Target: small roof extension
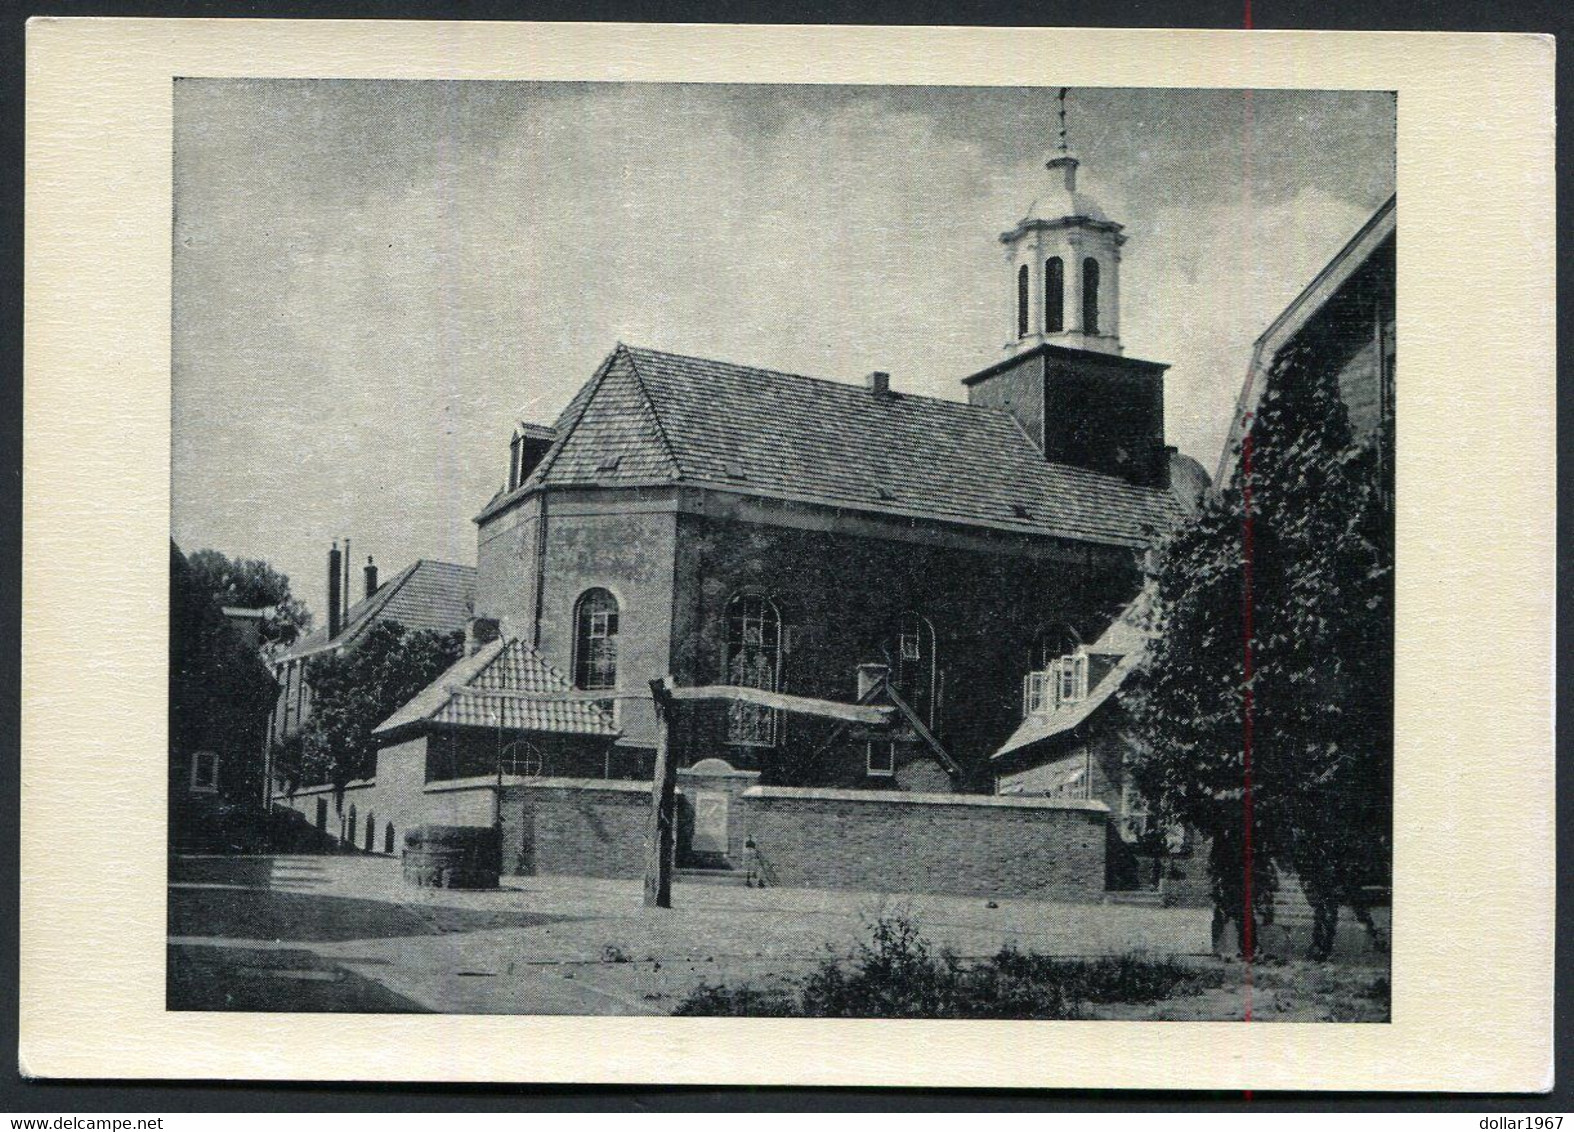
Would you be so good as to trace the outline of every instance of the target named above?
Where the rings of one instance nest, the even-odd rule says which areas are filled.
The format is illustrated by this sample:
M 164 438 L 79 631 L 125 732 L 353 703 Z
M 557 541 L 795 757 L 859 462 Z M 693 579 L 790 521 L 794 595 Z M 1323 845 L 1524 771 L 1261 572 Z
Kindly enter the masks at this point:
M 373 731 L 373 737 L 383 742 L 430 725 L 486 727 L 512 731 L 567 733 L 615 738 L 620 734 L 609 712 L 574 688 L 569 680 L 530 646 L 519 639 L 497 639 L 481 647 L 474 654 L 460 659 Z

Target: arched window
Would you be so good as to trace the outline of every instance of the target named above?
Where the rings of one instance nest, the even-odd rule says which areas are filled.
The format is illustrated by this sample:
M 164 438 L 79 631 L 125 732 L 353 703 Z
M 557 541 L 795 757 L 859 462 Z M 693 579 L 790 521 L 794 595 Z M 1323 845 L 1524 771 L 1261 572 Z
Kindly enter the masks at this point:
M 347 832 L 344 839 L 347 844 L 353 848 L 355 846 L 357 834 L 357 810 L 355 805 L 351 804 L 349 808 L 347 822 Z
M 1019 338 L 1027 336 L 1029 325 L 1029 267 L 1025 264 L 1019 267 L 1017 275 L 1017 333 Z
M 1096 258 L 1089 257 L 1083 260 L 1083 333 L 1091 335 L 1099 334 L 1099 297 L 1100 267 Z
M 578 688 L 587 690 L 616 688 L 618 647 L 617 642 L 619 615 L 618 602 L 606 589 L 596 588 L 586 591 L 580 598 L 576 607 L 575 681 Z
M 727 641 L 725 682 L 730 685 L 776 691 L 780 677 L 781 627 L 779 611 L 770 599 L 758 594 L 738 594 L 727 605 Z M 734 703 L 729 706 L 728 743 L 750 746 L 774 746 L 776 742 L 776 711 L 753 704 Z
M 370 811 L 367 816 L 364 834 L 364 850 L 369 853 L 374 850 L 376 826 L 375 813 Z
M 932 729 L 936 714 L 937 686 L 937 662 L 934 628 L 928 620 L 911 610 L 901 614 L 894 684 L 899 694 Z
M 1064 261 L 1058 256 L 1049 258 L 1045 265 L 1045 331 L 1050 334 L 1064 330 Z

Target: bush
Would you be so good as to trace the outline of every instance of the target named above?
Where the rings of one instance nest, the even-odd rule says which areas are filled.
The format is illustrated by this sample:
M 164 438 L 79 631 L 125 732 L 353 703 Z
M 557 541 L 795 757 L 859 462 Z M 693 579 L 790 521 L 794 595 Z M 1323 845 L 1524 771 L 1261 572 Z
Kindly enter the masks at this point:
M 801 983 L 796 999 L 788 989 L 766 990 L 746 984 L 736 987 L 701 985 L 674 1012 L 685 1015 L 995 1019 L 1074 1019 L 1082 1016 L 1084 1003 L 1150 1002 L 1222 983 L 1223 972 L 1195 970 L 1175 960 L 1129 955 L 1088 960 L 1060 959 L 1008 947 L 989 959 L 967 964 L 947 950 L 933 951 L 910 919 L 886 916 L 873 925 L 870 942 L 861 945 L 848 961 L 827 960 Z

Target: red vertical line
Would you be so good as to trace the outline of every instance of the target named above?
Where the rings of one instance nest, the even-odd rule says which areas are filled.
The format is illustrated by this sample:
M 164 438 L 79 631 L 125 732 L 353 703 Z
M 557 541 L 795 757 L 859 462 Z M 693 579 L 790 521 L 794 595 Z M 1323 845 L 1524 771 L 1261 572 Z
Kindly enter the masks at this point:
M 1253 519 L 1251 486 L 1253 439 L 1249 430 L 1243 438 L 1242 451 L 1243 504 L 1243 743 L 1243 889 L 1244 893 L 1241 938 L 1245 967 L 1245 1021 L 1252 1021 L 1252 962 L 1254 954 L 1252 749 L 1254 713 L 1254 698 L 1252 690 L 1254 614 L 1253 589 Z
M 1252 11 L 1251 0 L 1244 0 L 1244 30 L 1252 30 L 1253 26 Z
M 1254 632 L 1252 459 L 1253 451 L 1252 420 L 1247 419 L 1242 446 L 1243 513 L 1243 668 L 1244 687 L 1243 708 L 1243 906 L 1240 927 L 1245 970 L 1244 1021 L 1252 1021 L 1255 932 L 1253 877 L 1254 869 L 1252 751 L 1254 711 L 1253 676 L 1253 636 Z M 1253 105 L 1251 90 L 1244 93 L 1242 193 L 1246 242 L 1242 259 L 1250 279 L 1253 233 L 1251 207 Z M 1247 27 L 1250 27 L 1250 0 L 1246 0 Z

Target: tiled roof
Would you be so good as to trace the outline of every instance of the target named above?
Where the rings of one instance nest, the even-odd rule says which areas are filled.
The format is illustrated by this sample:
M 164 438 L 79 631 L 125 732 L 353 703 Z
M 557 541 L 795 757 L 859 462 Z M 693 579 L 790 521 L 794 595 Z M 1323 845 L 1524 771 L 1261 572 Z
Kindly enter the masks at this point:
M 306 656 L 332 648 L 342 648 L 354 642 L 374 625 L 383 621 L 395 621 L 408 630 L 428 630 L 446 632 L 464 628 L 473 611 L 476 577 L 475 567 L 423 559 L 417 561 L 384 583 L 370 596 L 352 606 L 338 636 L 330 640 L 325 627 L 319 627 L 274 659 L 275 663 Z
M 478 726 L 526 731 L 567 733 L 616 737 L 619 733 L 609 712 L 591 700 L 578 697 L 569 680 L 528 645 L 518 640 L 497 640 L 458 661 L 373 731 L 374 736 L 384 736 L 420 723 Z M 567 693 L 563 698 L 523 698 L 527 696 L 549 696 L 557 692 Z
M 1085 470 L 1048 462 L 1005 410 L 901 393 L 876 394 L 861 386 L 620 345 L 558 418 L 558 441 L 515 497 L 542 485 L 624 486 L 689 483 L 778 498 L 1108 543 L 1140 545 L 1174 521 L 1179 511 L 1171 493 Z M 483 517 L 509 501 L 501 496 L 488 505 Z
M 1084 699 L 1057 707 L 1053 712 L 1028 716 L 1006 742 L 990 756 L 992 760 L 998 760 L 1029 746 L 1072 731 L 1100 710 L 1114 695 L 1145 655 L 1149 633 L 1145 626 L 1152 593 L 1145 589 L 1122 612 L 1109 629 L 1087 648 L 1087 653 L 1119 656 L 1119 660 L 1088 693 Z

